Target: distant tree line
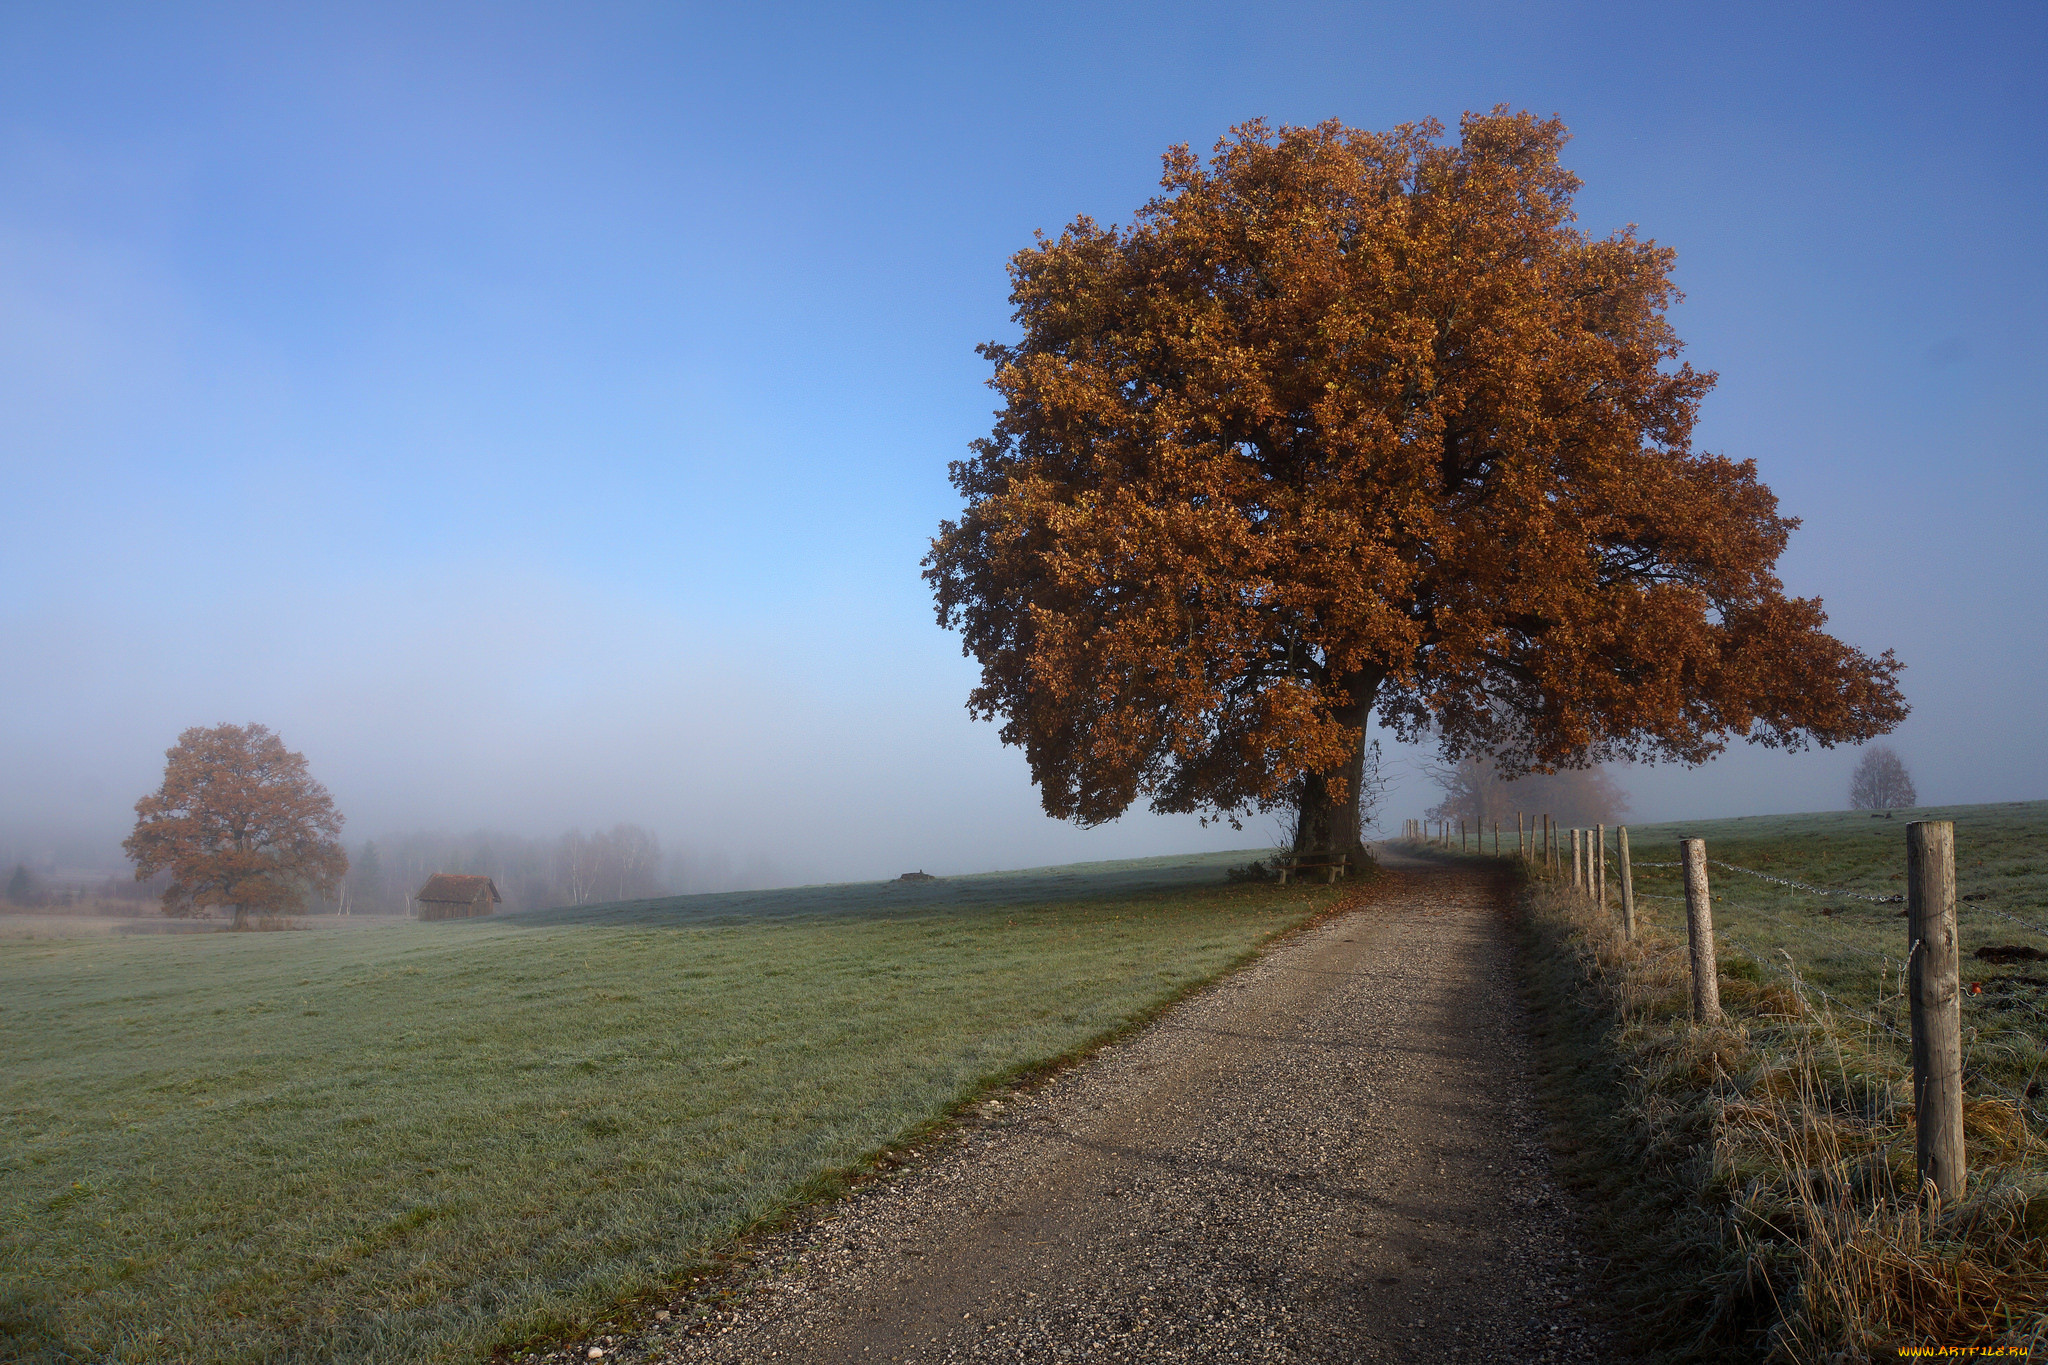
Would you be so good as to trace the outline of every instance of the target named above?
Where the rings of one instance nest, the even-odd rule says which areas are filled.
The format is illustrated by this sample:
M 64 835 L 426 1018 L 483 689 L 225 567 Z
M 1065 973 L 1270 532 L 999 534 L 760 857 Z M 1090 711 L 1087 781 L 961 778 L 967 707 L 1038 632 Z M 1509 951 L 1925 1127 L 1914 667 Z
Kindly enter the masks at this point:
M 507 909 L 539 908 L 644 899 L 679 892 L 751 889 L 783 884 L 772 863 L 758 855 L 736 876 L 727 857 L 677 851 L 666 858 L 656 835 L 625 822 L 588 834 L 576 828 L 550 839 L 483 831 L 465 835 L 414 833 L 346 846 L 341 839 L 345 818 L 305 760 L 265 725 L 225 723 L 187 728 L 166 752 L 162 783 L 135 803 L 136 823 L 121 847 L 135 867 L 131 878 L 109 879 L 96 896 L 74 876 L 56 885 L 54 853 L 39 856 L 37 870 L 0 844 L 0 905 L 13 910 L 50 907 L 119 914 L 151 902 L 173 917 L 231 913 L 235 929 L 277 927 L 298 913 L 404 915 L 418 889 L 436 872 L 491 876 Z
M 577 828 L 551 838 L 482 830 L 463 834 L 425 832 L 388 836 L 350 847 L 348 876 L 332 895 L 311 897 L 308 908 L 314 914 L 393 915 L 408 913 L 408 899 L 434 872 L 491 876 L 504 900 L 504 910 L 549 908 L 701 892 L 759 888 L 780 884 L 774 864 L 759 856 L 738 864 L 721 852 L 702 854 L 682 848 L 665 853 L 658 836 L 637 824 L 621 823 L 588 834 Z
M 543 908 L 666 895 L 758 889 L 786 884 L 778 866 L 762 853 L 738 859 L 720 849 L 665 848 L 655 834 L 626 822 L 588 835 L 576 829 L 548 839 L 485 830 L 465 834 L 417 833 L 385 837 L 348 846 L 348 872 L 330 895 L 309 890 L 304 911 L 313 914 L 396 915 L 407 914 L 408 898 L 434 872 L 480 873 L 494 877 L 507 908 Z M 140 882 L 127 874 L 91 881 L 49 871 L 50 858 L 6 849 L 0 859 L 0 904 L 10 909 L 124 915 L 156 914 L 171 877 L 165 871 Z
M 493 879 L 510 910 L 647 898 L 669 893 L 658 838 L 637 825 L 623 823 L 588 835 L 576 828 L 551 839 L 488 831 L 464 834 L 418 833 L 367 841 L 350 851 L 350 873 L 332 894 L 312 899 L 311 913 L 404 914 L 409 909 L 409 897 L 434 873 L 487 875 Z
M 1465 821 L 1478 828 L 1488 828 L 1495 822 L 1512 829 L 1517 812 L 1537 816 L 1548 814 L 1557 822 L 1575 827 L 1618 823 L 1628 810 L 1627 795 L 1604 769 L 1597 767 L 1564 770 L 1504 780 L 1493 762 L 1483 757 L 1469 757 L 1454 767 L 1439 769 L 1432 773 L 1445 794 L 1444 799 L 1425 813 L 1430 820 Z
M 55 910 L 118 915 L 154 913 L 170 879 L 161 875 L 140 883 L 128 876 L 110 876 L 91 884 L 77 880 L 59 880 L 30 868 L 26 860 L 15 859 L 0 886 L 0 903 L 17 910 Z M 8 860 L 0 859 L 0 871 L 6 870 Z

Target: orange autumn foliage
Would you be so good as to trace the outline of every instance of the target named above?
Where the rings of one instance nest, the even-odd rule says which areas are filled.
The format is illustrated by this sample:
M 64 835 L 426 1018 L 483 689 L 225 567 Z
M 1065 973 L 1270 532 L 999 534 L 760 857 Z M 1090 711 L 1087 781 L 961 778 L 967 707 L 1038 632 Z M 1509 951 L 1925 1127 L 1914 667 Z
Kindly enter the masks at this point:
M 1507 774 L 1614 759 L 1704 761 L 1736 735 L 1773 747 L 1863 740 L 1904 718 L 1894 656 L 1870 657 L 1826 634 L 1819 601 L 1787 597 L 1772 570 L 1792 528 L 1751 464 L 1691 450 L 1694 417 L 1715 376 L 1690 369 L 1668 320 L 1673 252 L 1626 231 L 1595 239 L 1575 228 L 1562 124 L 1500 110 L 1464 118 L 1455 144 L 1433 120 L 1375 134 L 1340 126 L 1235 128 L 1205 164 L 1182 146 L 1166 155 L 1162 189 L 1123 230 L 1082 219 L 1010 261 L 1020 341 L 983 346 L 1004 404 L 992 434 L 950 472 L 967 508 L 941 528 L 925 564 L 942 625 L 959 629 L 982 674 L 969 708 L 1025 750 L 1048 813 L 1089 823 L 1116 818 L 1142 794 L 1161 812 L 1299 807 L 1298 848 L 1357 847 L 1357 772 L 1369 714 L 1409 739 L 1434 730 L 1451 760 L 1483 752 Z
M 141 881 L 167 869 L 172 879 L 162 901 L 167 915 L 189 915 L 206 906 L 231 906 L 236 929 L 245 927 L 249 913 L 278 913 L 303 907 L 308 891 L 331 892 L 348 870 L 346 856 L 338 842 L 343 821 L 324 786 L 310 776 L 303 755 L 286 750 L 280 738 L 264 725 L 188 728 L 169 751 L 162 787 L 136 803 L 137 824 L 123 845 Z

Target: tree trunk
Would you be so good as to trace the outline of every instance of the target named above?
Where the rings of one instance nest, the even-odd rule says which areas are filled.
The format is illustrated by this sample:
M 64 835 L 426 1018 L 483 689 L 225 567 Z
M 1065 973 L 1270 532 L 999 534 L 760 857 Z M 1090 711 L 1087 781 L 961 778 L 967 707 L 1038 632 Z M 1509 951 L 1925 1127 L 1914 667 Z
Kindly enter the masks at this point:
M 236 931 L 244 930 L 247 926 L 247 911 L 245 906 L 241 904 L 233 905 L 233 918 L 231 930 Z
M 1348 675 L 1343 681 L 1348 703 L 1334 710 L 1334 717 L 1353 731 L 1349 754 L 1343 766 L 1334 772 L 1309 774 L 1304 780 L 1298 811 L 1293 849 L 1297 855 L 1350 855 L 1356 868 L 1369 861 L 1364 848 L 1359 800 L 1365 753 L 1365 723 L 1383 673 L 1361 672 Z M 1343 797 L 1337 798 L 1332 788 L 1341 782 Z

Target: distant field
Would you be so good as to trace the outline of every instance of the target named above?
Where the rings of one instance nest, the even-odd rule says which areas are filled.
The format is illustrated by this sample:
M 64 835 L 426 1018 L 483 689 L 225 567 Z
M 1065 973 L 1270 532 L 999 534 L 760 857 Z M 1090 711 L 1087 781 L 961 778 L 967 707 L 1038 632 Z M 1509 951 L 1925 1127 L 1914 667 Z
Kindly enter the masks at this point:
M 1630 827 L 1642 912 L 1684 936 L 1682 881 L 1675 868 L 1641 868 L 1645 862 L 1677 862 L 1679 837 L 1702 837 L 1710 859 L 1820 888 L 1888 898 L 1904 892 L 1906 823 L 1920 818 L 1955 822 L 1960 935 L 1967 1076 L 1981 1093 L 2002 1095 L 2025 1106 L 2038 1132 L 2048 1118 L 2039 1083 L 2048 1055 L 2048 801 L 1901 811 L 1888 820 L 1847 812 Z M 1717 867 L 1710 869 L 1714 922 L 1724 970 L 1746 971 L 1761 981 L 1798 978 L 1824 990 L 1844 1007 L 1880 1020 L 1876 1041 L 1903 1048 L 1903 1039 L 1887 1030 L 1907 1027 L 1899 975 L 1908 947 L 1904 905 L 1816 895 Z M 2045 960 L 1988 961 L 1974 955 L 1980 948 L 2032 949 Z M 1610 897 L 1619 898 L 1610 864 Z
M 1240 854 L 1091 865 L 949 879 L 684 898 L 450 922 L 303 932 L 0 940 L 0 1358 L 41 1361 L 469 1360 L 531 1335 L 562 1331 L 682 1275 L 751 1222 L 772 1214 L 1003 1076 L 1109 1034 L 1330 902 L 1330 889 L 1226 886 L 1221 873 Z

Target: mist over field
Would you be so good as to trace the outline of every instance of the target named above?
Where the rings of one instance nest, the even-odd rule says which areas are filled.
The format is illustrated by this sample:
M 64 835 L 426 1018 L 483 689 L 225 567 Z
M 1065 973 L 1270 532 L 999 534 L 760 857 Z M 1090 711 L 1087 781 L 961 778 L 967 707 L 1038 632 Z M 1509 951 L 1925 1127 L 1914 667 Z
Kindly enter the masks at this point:
M 597 16 L 392 7 L 325 16 L 242 7 L 87 24 L 64 7 L 17 6 L 0 19 L 0 640 L 0 856 L 103 873 L 182 729 L 260 721 L 305 755 L 347 819 L 347 843 L 490 831 L 540 841 L 632 822 L 659 837 L 668 879 L 704 889 L 980 870 L 1272 843 L 1273 820 L 1238 829 L 1142 812 L 1090 831 L 1046 819 L 1020 755 L 962 709 L 975 671 L 935 623 L 917 564 L 940 520 L 959 512 L 944 466 L 990 425 L 977 342 L 1011 335 L 1005 257 L 1083 212 L 1121 223 L 1155 186 L 1160 152 L 1253 116 L 1377 127 L 1504 102 L 1564 116 L 1587 231 L 1630 224 L 1677 249 L 1687 301 L 1672 312 L 1693 364 L 1720 374 L 1697 445 L 1749 459 L 1803 525 L 1779 567 L 1792 593 L 1824 597 L 1842 640 L 1902 656 L 1912 716 L 1893 739 L 1930 805 L 2041 797 L 2048 738 L 2035 716 L 2048 636 L 2027 589 L 2048 571 L 2042 360 L 2043 193 L 2038 15 L 2022 7 L 1864 25 L 1778 15 L 1777 47 L 1755 49 L 1744 13 L 1630 20 L 1659 81 L 1610 83 L 1578 55 L 1623 43 L 1597 14 L 1539 21 L 1502 8 L 1447 32 L 1423 11 L 1335 26 L 1314 7 L 1281 7 L 1249 34 L 1223 10 L 1130 9 L 1122 23 L 982 14 L 867 16 L 787 10 L 708 18 L 626 7 Z M 1843 807 L 1855 753 L 1764 754 L 1740 747 L 1703 770 L 1616 770 L 1640 821 Z M 1386 828 L 1436 802 L 1429 750 L 1390 747 Z M 1972 72 L 1968 81 L 1923 82 L 1926 63 Z M 1824 36 L 1834 60 L 1782 64 Z

